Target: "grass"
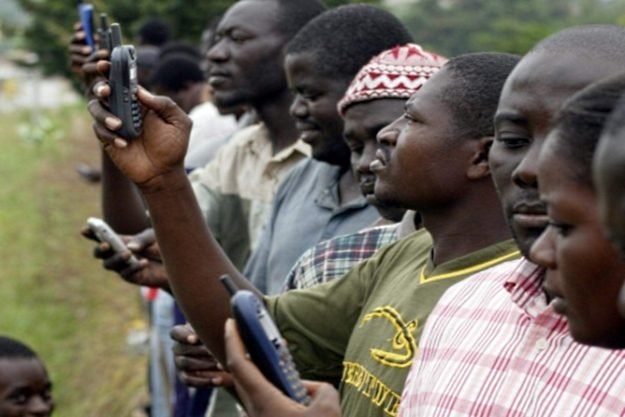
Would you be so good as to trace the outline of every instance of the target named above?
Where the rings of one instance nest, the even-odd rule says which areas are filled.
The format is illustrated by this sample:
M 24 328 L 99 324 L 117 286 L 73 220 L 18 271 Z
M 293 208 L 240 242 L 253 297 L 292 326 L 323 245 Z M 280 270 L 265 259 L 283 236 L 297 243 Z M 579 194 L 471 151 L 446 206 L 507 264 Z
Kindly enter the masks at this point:
M 81 161 L 98 166 L 99 152 L 84 105 L 46 113 L 54 128 L 41 139 L 29 142 L 18 135 L 18 126 L 29 126 L 28 114 L 0 114 L 0 333 L 25 341 L 35 349 L 45 361 L 54 384 L 53 392 L 57 406 L 55 417 L 128 416 L 145 396 L 146 360 L 144 356 L 130 353 L 125 344 L 126 335 L 132 323 L 145 317 L 138 295 L 138 290 L 123 282 L 115 275 L 102 269 L 101 265 L 91 255 L 93 245 L 80 236 L 79 231 L 88 216 L 100 214 L 99 186 L 83 182 L 75 172 L 75 165 Z

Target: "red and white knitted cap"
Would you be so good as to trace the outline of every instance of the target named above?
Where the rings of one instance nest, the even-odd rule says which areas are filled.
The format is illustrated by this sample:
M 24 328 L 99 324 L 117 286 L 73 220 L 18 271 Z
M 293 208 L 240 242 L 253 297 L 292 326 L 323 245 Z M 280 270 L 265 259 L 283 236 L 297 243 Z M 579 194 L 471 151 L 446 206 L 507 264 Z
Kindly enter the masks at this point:
M 349 105 L 360 102 L 383 98 L 408 98 L 421 88 L 428 79 L 446 63 L 447 59 L 437 54 L 423 50 L 421 46 L 411 43 L 402 46 L 398 46 L 383 52 L 375 57 L 359 71 L 348 88 L 344 96 L 337 105 L 339 114 L 343 116 L 345 110 Z

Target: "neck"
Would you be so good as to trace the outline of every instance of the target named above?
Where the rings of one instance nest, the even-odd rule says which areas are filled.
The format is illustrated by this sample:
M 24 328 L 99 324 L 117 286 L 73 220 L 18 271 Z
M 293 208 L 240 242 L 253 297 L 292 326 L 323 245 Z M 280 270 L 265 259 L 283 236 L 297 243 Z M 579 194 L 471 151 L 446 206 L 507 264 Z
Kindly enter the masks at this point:
M 499 199 L 489 183 L 490 189 L 483 187 L 475 187 L 477 192 L 463 197 L 461 201 L 455 202 L 448 207 L 437 208 L 420 212 L 424 227 L 431 233 L 433 240 L 433 265 L 439 265 L 450 260 L 457 258 L 491 245 L 511 238 L 510 232 L 505 220 Z
M 285 89 L 282 93 L 272 96 L 270 99 L 256 105 L 254 107 L 260 120 L 264 122 L 269 132 L 271 141 L 273 146 L 273 153 L 274 155 L 296 142 L 299 135 L 295 127 L 294 121 L 289 114 L 289 110 L 292 100 L 292 96 L 289 91 Z
M 341 176 L 339 180 L 339 202 L 341 206 L 362 196 L 359 184 L 357 180 L 353 174 L 352 170 L 348 168 L 345 169 L 341 168 Z

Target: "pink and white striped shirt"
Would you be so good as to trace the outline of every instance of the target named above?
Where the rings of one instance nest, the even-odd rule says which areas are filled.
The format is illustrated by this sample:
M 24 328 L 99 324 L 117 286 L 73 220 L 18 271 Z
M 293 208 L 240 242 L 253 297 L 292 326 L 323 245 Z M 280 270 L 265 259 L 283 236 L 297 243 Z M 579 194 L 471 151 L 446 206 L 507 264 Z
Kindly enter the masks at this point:
M 625 350 L 616 351 L 580 345 L 571 339 L 565 318 L 559 315 L 547 304 L 542 288 L 542 269 L 524 259 L 503 264 L 479 273 L 450 288 L 439 301 L 426 323 L 421 339 L 419 356 L 413 365 L 405 385 L 399 412 L 400 417 L 483 416 L 495 417 L 562 417 L 625 416 Z

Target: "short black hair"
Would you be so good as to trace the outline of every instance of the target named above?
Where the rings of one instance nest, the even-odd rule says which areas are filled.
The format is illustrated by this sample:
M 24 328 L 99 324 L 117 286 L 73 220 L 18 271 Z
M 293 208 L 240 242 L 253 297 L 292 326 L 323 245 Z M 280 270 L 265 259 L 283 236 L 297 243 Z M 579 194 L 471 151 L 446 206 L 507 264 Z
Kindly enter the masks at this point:
M 623 45 L 625 45 L 625 27 L 614 25 L 602 25 L 581 25 L 568 28 L 549 36 L 538 43 L 528 53 L 547 51 L 554 54 L 556 60 L 559 53 L 574 52 L 582 58 L 589 59 L 596 59 L 612 61 L 621 63 L 624 61 L 623 52 Z
M 465 54 L 452 58 L 443 67 L 454 80 L 441 93 L 440 98 L 452 111 L 456 136 L 461 138 L 468 137 L 474 138 L 494 136 L 494 126 L 493 119 L 498 105 L 500 94 L 506 79 L 521 58 L 520 56 L 506 53 L 483 52 Z
M 136 57 L 136 63 L 139 68 L 144 68 L 151 69 L 155 67 L 158 63 L 160 51 L 159 48 L 151 45 L 139 45 L 135 47 Z
M 152 73 L 150 80 L 150 85 L 154 87 L 159 87 L 166 91 L 177 92 L 185 89 L 191 83 L 197 83 L 205 81 L 205 78 L 198 61 L 182 53 L 172 53 L 157 64 Z
M 146 45 L 161 46 L 170 40 L 170 32 L 171 32 L 169 24 L 163 19 L 156 17 L 152 17 L 146 19 L 141 25 L 138 31 L 138 35 L 140 38 L 142 44 Z
M 30 347 L 23 343 L 15 339 L 11 338 L 7 336 L 0 336 L 0 360 L 5 359 L 38 359 L 37 355 Z
M 608 118 L 605 123 L 605 127 L 602 133 L 614 137 L 623 135 L 625 127 L 625 94 L 624 92 L 614 107 L 614 109 Z M 619 75 L 621 76 L 625 76 L 625 73 Z
M 388 49 L 411 42 L 412 38 L 408 31 L 398 18 L 386 11 L 369 5 L 358 4 L 337 7 L 327 11 L 312 20 L 302 28 L 287 46 L 287 54 L 310 53 L 315 54 L 316 69 L 327 76 L 351 80 L 362 67 L 369 62 L 371 58 Z
M 272 0 L 278 2 L 280 13 L 280 17 L 278 26 L 278 30 L 290 39 L 298 33 L 301 28 L 314 18 L 328 9 L 323 2 L 318 0 Z
M 167 43 L 160 48 L 158 57 L 160 61 L 173 54 L 182 54 L 186 55 L 190 58 L 199 61 L 203 58 L 200 51 L 196 46 L 184 41 L 173 41 Z
M 587 186 L 592 186 L 592 160 L 598 143 L 604 129 L 609 135 L 613 132 L 617 123 L 622 128 L 622 118 L 625 114 L 625 102 L 621 101 L 625 90 L 625 72 L 596 82 L 579 91 L 567 100 L 556 115 L 553 127 L 558 134 L 552 136 L 554 149 L 561 155 L 571 162 L 569 172 L 573 174 L 575 180 Z

